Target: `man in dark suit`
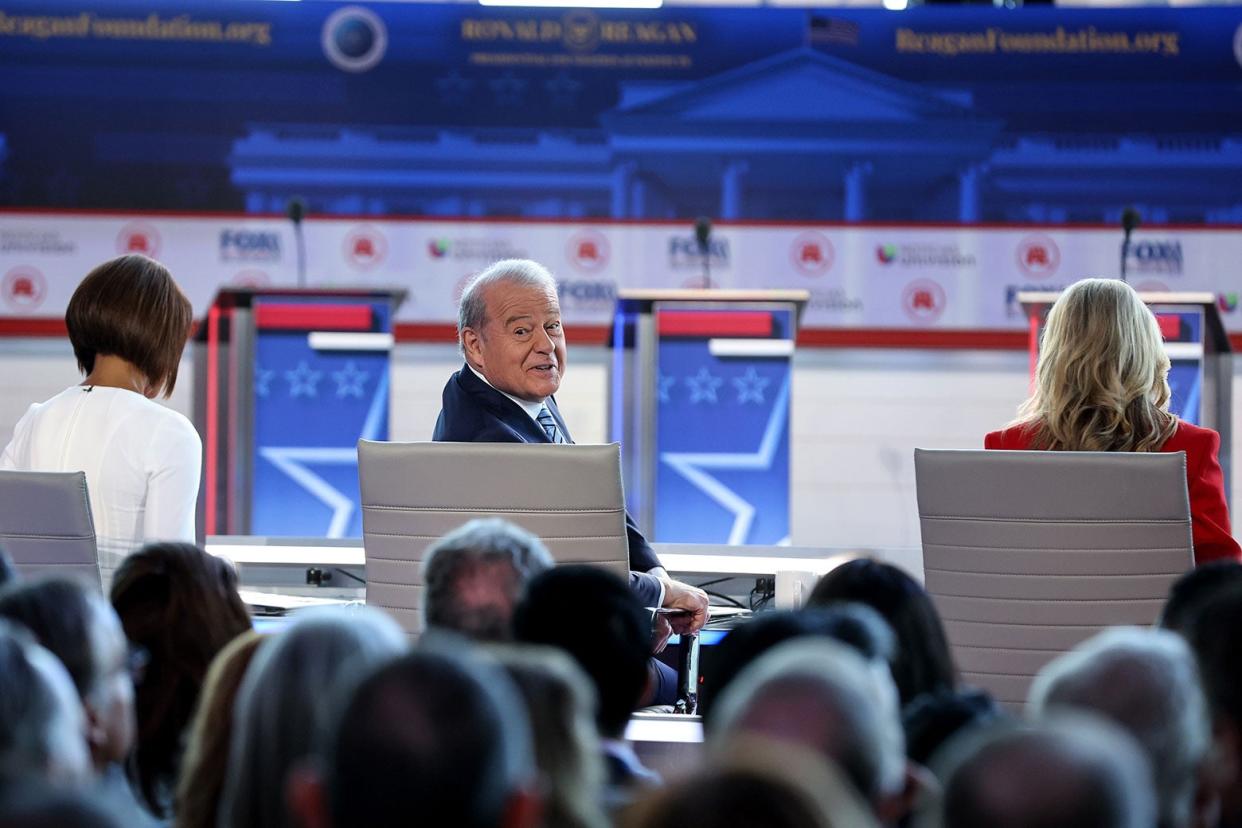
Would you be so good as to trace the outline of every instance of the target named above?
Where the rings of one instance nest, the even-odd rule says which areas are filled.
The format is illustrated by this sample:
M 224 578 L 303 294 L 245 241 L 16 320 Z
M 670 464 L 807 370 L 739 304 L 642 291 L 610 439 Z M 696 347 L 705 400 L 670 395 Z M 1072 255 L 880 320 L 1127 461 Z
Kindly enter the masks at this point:
M 566 345 L 555 281 L 545 268 L 530 260 L 504 260 L 493 265 L 477 276 L 462 293 L 459 310 L 458 333 L 466 364 L 450 378 L 443 391 L 442 407 L 432 440 L 458 442 L 572 443 L 572 439 L 554 399 L 562 378 L 566 361 Z M 669 578 L 649 544 L 627 514 L 631 589 L 643 605 L 683 611 L 669 616 L 673 630 L 683 634 L 696 631 L 706 622 L 708 598 L 702 590 Z M 662 617 L 657 629 L 659 649 L 670 632 Z

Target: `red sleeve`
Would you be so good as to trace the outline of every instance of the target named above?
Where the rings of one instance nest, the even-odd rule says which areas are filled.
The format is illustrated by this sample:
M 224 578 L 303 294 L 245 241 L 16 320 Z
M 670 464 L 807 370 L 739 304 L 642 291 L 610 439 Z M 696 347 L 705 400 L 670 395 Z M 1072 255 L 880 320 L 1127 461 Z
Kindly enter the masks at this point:
M 999 449 L 1001 446 L 1001 431 L 987 433 L 984 439 L 984 449 Z
M 1215 431 L 1206 430 L 1205 439 L 1198 441 L 1192 456 L 1188 456 L 1188 489 L 1192 522 L 1192 531 L 1196 564 L 1225 559 L 1242 560 L 1242 549 L 1231 534 L 1229 512 L 1225 497 L 1223 474 L 1218 460 L 1219 436 Z

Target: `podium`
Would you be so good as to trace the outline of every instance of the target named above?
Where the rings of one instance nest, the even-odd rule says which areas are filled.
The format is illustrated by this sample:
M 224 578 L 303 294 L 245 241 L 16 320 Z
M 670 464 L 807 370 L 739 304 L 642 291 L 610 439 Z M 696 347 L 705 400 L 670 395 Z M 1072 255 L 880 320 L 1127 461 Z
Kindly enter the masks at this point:
M 1214 294 L 1206 292 L 1140 292 L 1139 297 L 1151 308 L 1159 324 L 1171 364 L 1168 378 L 1171 392 L 1170 411 L 1189 423 L 1212 428 L 1221 435 L 1220 458 L 1227 494 L 1230 490 L 1231 466 L 1232 353 L 1229 338 L 1218 311 Z M 1029 344 L 1033 376 L 1047 312 L 1058 296 L 1058 292 L 1020 292 L 1017 297 L 1027 315 L 1030 334 Z
M 792 367 L 797 325 L 810 294 L 800 290 L 639 290 L 619 292 L 612 328 L 612 365 L 609 400 L 609 439 L 621 443 L 623 475 L 628 509 L 641 528 L 653 541 L 724 544 L 788 544 L 790 532 L 789 419 Z
M 194 416 L 204 440 L 203 488 L 199 503 L 201 535 L 253 535 L 339 538 L 361 536 L 356 444 L 359 439 L 388 439 L 389 357 L 393 342 L 393 318 L 406 293 L 398 289 L 317 290 L 231 287 L 219 291 L 195 337 Z

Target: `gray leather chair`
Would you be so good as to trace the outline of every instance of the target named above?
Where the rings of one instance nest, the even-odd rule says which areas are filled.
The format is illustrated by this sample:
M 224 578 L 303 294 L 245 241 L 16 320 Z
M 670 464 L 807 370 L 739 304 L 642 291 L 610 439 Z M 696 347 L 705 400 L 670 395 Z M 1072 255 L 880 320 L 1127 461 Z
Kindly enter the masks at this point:
M 21 574 L 51 573 L 76 577 L 102 591 L 95 532 L 84 472 L 48 472 L 0 471 L 0 546 L 6 550 Z
M 390 611 L 410 635 L 421 632 L 423 597 L 422 563 L 425 549 L 438 538 L 476 517 L 500 517 L 514 522 L 541 538 L 558 563 L 587 563 L 605 567 L 625 578 L 629 565 L 618 445 L 557 445 L 486 443 L 399 443 L 359 441 L 359 470 L 367 580 L 367 603 Z
M 1194 563 L 1184 453 L 1114 453 L 1017 451 L 949 451 L 916 449 L 915 463 L 926 585 L 943 618 L 949 642 L 963 681 L 988 690 L 1010 707 L 1024 704 L 1032 676 L 1049 661 L 1108 625 L 1151 625 L 1157 618 L 1171 583 Z

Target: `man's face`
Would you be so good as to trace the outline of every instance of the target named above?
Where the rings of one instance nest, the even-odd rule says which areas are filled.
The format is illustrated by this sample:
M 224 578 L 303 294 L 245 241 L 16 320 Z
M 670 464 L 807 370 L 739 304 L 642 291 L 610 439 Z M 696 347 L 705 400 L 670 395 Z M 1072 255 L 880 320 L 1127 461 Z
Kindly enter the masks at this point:
M 558 391 L 566 361 L 566 345 L 561 323 L 559 303 L 554 289 L 502 281 L 485 288 L 486 318 L 480 331 L 468 327 L 462 331 L 463 346 L 468 360 L 494 387 L 515 397 L 532 402 L 541 402 Z

